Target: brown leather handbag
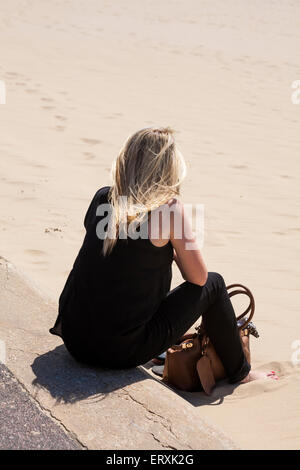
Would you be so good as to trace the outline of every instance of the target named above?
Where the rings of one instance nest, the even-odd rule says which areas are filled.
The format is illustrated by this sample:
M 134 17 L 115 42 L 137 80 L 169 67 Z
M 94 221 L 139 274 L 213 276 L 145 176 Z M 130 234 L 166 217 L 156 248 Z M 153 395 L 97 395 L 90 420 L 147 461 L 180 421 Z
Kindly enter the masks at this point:
M 186 334 L 180 340 L 180 344 L 174 345 L 167 350 L 162 380 L 166 383 L 184 391 L 199 391 L 203 390 L 206 394 L 210 395 L 217 381 L 226 378 L 226 374 L 221 359 L 216 352 L 214 347 L 204 329 L 203 322 L 196 329 L 197 333 Z M 238 288 L 228 293 L 230 297 L 239 294 L 244 294 L 248 296 L 250 301 L 248 307 L 242 314 L 237 317 L 237 323 L 244 352 L 249 363 L 251 359 L 250 354 L 250 346 L 249 335 L 259 336 L 255 326 L 251 321 L 254 315 L 255 305 L 254 297 L 249 289 L 241 284 L 232 284 L 226 287 L 228 291 L 233 288 Z

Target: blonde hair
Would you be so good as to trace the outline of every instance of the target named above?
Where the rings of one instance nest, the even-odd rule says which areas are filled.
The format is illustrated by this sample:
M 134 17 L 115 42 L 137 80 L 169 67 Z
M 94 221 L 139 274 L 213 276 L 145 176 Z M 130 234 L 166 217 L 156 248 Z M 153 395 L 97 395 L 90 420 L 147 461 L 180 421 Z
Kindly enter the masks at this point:
M 127 138 L 112 166 L 111 173 L 113 183 L 108 193 L 108 201 L 112 206 L 112 210 L 110 223 L 115 227 L 114 237 L 106 236 L 103 245 L 103 255 L 105 256 L 111 252 L 117 240 L 121 223 L 127 224 L 133 220 L 137 222 L 142 220 L 148 212 L 164 204 L 173 197 L 180 194 L 180 186 L 186 175 L 186 163 L 175 143 L 174 130 L 169 127 L 147 127 L 139 130 Z M 120 196 L 126 196 L 126 206 L 124 205 Z

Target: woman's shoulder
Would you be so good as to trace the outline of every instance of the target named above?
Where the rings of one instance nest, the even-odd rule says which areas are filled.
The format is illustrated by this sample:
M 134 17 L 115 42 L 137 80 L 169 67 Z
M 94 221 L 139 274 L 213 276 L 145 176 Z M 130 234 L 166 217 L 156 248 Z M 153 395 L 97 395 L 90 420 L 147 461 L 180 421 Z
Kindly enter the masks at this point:
M 98 199 L 103 196 L 107 196 L 109 191 L 111 187 L 109 186 L 103 186 L 96 190 L 96 191 L 93 196 L 91 200 L 91 204 L 92 203 Z
M 99 204 L 108 202 L 108 197 L 109 191 L 111 187 L 109 186 L 103 186 L 97 190 L 92 200 L 92 202 L 91 204 L 99 205 Z
M 111 186 L 104 186 L 99 189 L 98 190 L 96 193 L 97 196 L 104 196 L 108 195 L 109 189 L 110 191 Z
M 177 196 L 173 197 L 166 202 L 150 212 L 148 221 L 149 229 L 149 237 L 152 243 L 156 246 L 162 246 L 167 245 L 170 240 L 172 232 L 173 234 L 174 217 L 171 215 L 174 214 L 176 220 L 176 214 L 181 212 L 181 199 Z M 162 213 L 163 217 L 160 217 L 159 213 Z
M 95 214 L 97 206 L 101 203 L 107 200 L 108 193 L 110 188 L 110 186 L 104 186 L 97 190 L 92 199 L 90 203 L 84 219 L 84 225 L 86 229 L 91 219 L 93 213 L 94 214 Z

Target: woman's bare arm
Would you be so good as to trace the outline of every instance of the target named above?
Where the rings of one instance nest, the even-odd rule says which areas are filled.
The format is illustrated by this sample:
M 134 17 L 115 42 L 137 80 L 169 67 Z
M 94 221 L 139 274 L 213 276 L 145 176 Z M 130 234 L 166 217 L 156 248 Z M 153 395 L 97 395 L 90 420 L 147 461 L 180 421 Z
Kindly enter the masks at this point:
M 174 259 L 184 279 L 190 282 L 203 286 L 207 280 L 207 269 L 192 229 L 191 221 L 186 213 L 185 213 L 183 205 L 178 199 L 174 199 L 170 206 L 174 209 L 171 212 L 171 220 L 170 239 L 174 249 Z M 193 244 L 193 249 L 187 249 L 189 244 Z M 182 236 L 179 238 L 175 238 L 178 233 Z M 179 227 L 174 226 L 179 223 Z M 175 228 L 179 229 L 176 232 Z
M 182 277 L 186 280 L 186 275 L 183 269 L 183 268 L 182 264 L 181 264 L 176 252 L 175 248 L 173 248 L 173 258 L 177 265 L 181 273 Z

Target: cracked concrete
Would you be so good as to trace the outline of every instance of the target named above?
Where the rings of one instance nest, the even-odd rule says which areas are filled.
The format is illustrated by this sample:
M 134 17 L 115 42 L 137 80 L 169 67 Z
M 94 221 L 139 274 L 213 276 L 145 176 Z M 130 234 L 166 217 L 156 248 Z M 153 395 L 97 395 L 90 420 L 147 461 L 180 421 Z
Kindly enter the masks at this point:
M 57 304 L 50 299 L 45 299 L 39 290 L 9 262 L 0 256 L 0 340 L 5 341 L 6 347 L 7 366 L 43 412 L 48 414 L 71 437 L 81 446 L 88 449 L 177 449 L 233 449 L 237 447 L 219 430 L 202 420 L 199 412 L 189 403 L 165 385 L 152 378 L 143 367 L 117 371 L 85 367 L 75 362 L 68 353 L 60 339 L 49 334 L 48 329 L 52 326 L 57 314 Z

